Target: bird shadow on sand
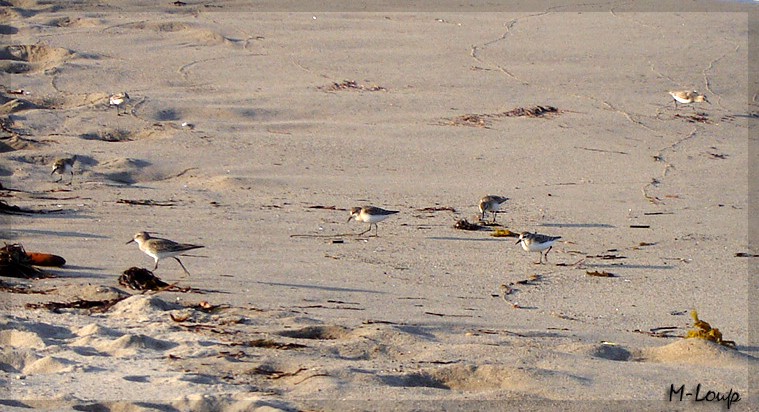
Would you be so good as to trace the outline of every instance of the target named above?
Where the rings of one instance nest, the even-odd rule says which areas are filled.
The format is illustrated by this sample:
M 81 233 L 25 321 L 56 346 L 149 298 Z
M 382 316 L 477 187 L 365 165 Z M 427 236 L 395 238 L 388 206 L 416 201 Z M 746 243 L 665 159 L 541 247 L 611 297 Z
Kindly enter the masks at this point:
M 322 290 L 338 292 L 354 292 L 365 293 L 384 294 L 387 292 L 372 290 L 349 288 L 334 287 L 326 286 L 322 286 L 302 284 L 287 283 L 271 282 L 265 282 L 259 281 L 256 283 L 272 286 L 281 286 L 295 288 L 302 288 Z
M 473 238 L 452 237 L 440 236 L 435 236 L 431 237 L 427 237 L 427 239 L 432 240 L 456 241 L 462 241 L 493 242 L 497 242 L 502 241 L 497 238 L 493 237 Z
M 675 268 L 675 266 L 663 265 L 647 265 L 625 264 L 603 264 L 585 263 L 584 266 L 590 268 L 604 268 L 613 269 L 617 268 L 622 269 L 640 269 L 663 270 L 670 270 Z
M 105 269 L 94 267 L 71 265 L 67 264 L 62 267 L 52 268 L 44 268 L 45 272 L 53 275 L 53 279 L 109 279 L 109 280 L 114 278 L 113 274 L 108 272 L 102 273 L 96 273 L 105 271 Z
M 616 226 L 608 224 L 602 223 L 542 223 L 538 226 L 547 227 L 572 228 L 615 228 Z
M 38 230 L 34 229 L 22 229 L 17 232 L 22 232 L 26 235 L 49 236 L 72 238 L 82 238 L 103 239 L 107 239 L 110 237 L 89 233 L 83 233 L 67 231 Z

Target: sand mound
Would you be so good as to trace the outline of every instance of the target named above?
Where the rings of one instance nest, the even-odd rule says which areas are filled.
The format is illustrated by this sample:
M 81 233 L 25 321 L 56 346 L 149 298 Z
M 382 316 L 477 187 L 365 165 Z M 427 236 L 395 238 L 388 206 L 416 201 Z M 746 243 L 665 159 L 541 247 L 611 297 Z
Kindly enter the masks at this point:
M 100 351 L 119 357 L 132 356 L 144 350 L 161 351 L 168 350 L 178 345 L 172 342 L 161 340 L 144 335 L 136 335 L 128 334 L 111 341 L 97 343 L 93 346 Z
M 383 326 L 381 327 L 373 327 L 359 328 L 351 332 L 350 335 L 353 339 L 343 345 L 337 346 L 334 350 L 338 356 L 344 359 L 357 360 L 388 359 L 396 361 L 401 361 L 409 359 L 411 357 L 417 358 L 424 357 L 425 352 L 417 352 L 412 355 L 408 351 L 407 347 L 417 347 L 421 341 L 418 335 L 402 331 L 390 326 Z
M 424 387 L 474 392 L 500 389 L 536 392 L 546 381 L 545 373 L 550 371 L 544 371 L 496 365 L 457 364 L 453 365 L 427 369 L 417 372 L 402 375 L 388 376 L 383 377 L 384 383 L 391 386 L 412 387 Z
M 13 136 L 8 138 L 0 140 L 0 153 L 15 151 L 20 150 L 27 150 L 36 149 L 44 147 L 46 143 L 33 140 L 26 139 L 22 137 L 18 136 Z
M 80 28 L 99 27 L 104 25 L 104 21 L 99 19 L 90 18 L 82 17 L 77 18 L 73 18 L 66 16 L 54 18 L 48 21 L 45 25 L 56 27 L 71 27 Z
M 0 115 L 7 115 L 13 113 L 29 110 L 37 109 L 40 107 L 30 101 L 18 98 L 9 98 L 1 95 L 0 100 Z
M 649 348 L 644 349 L 636 356 L 636 360 L 651 362 L 668 363 L 705 365 L 719 367 L 728 367 L 745 368 L 747 364 L 757 365 L 757 359 L 733 349 L 708 341 L 701 339 L 682 339 L 661 347 Z
M 156 296 L 135 295 L 116 304 L 112 308 L 108 313 L 109 317 L 119 319 L 126 319 L 142 321 L 165 319 L 169 316 L 165 313 L 172 310 L 181 309 L 181 306 L 167 302 Z
M 159 124 L 155 124 L 149 127 L 139 129 L 117 128 L 105 128 L 81 134 L 79 137 L 85 140 L 91 140 L 109 142 L 126 142 L 151 138 L 166 137 L 171 137 L 176 129 L 172 128 L 168 128 Z
M 15 74 L 33 72 L 37 72 L 57 66 L 61 64 L 74 53 L 64 48 L 57 48 L 44 45 L 11 45 L 0 48 L 0 70 L 8 73 Z
M 135 140 L 135 132 L 125 129 L 116 129 L 108 128 L 82 134 L 80 137 L 86 140 L 93 140 L 109 142 L 126 142 Z
M 72 336 L 70 329 L 50 323 L 38 322 L 30 321 L 26 319 L 7 316 L 0 319 L 0 345 L 10 345 L 18 347 L 41 348 L 45 347 L 44 339 L 65 339 Z M 37 342 L 43 343 L 38 346 Z
M 91 336 L 109 336 L 116 337 L 121 336 L 124 334 L 116 330 L 99 325 L 98 323 L 93 323 L 75 330 L 74 333 L 78 336 L 82 337 Z
M 211 30 L 200 27 L 195 24 L 176 21 L 165 21 L 163 22 L 139 22 L 127 25 L 124 27 L 141 30 L 147 30 L 159 33 L 168 33 L 181 35 L 182 42 L 188 45 L 199 45 L 234 44 L 233 41 L 218 33 Z
M 6 114 L 15 113 L 28 110 L 43 109 L 69 109 L 107 104 L 109 95 L 102 93 L 89 93 L 87 94 L 77 94 L 46 96 L 41 96 L 35 95 L 22 98 L 15 96 L 0 96 L 0 114 Z
M 18 330 L 2 330 L 0 333 L 0 345 L 5 346 L 10 346 L 16 348 L 21 348 L 42 349 L 47 346 L 41 337 L 36 333 Z
M 143 180 L 140 178 L 145 174 L 144 169 L 151 165 L 149 162 L 137 159 L 127 158 L 116 158 L 101 163 L 97 169 L 97 173 L 101 175 L 108 180 L 126 184 L 133 184 Z
M 48 165 L 52 165 L 56 158 L 51 155 L 29 154 L 23 154 L 25 155 L 15 156 L 11 157 L 10 160 L 33 165 L 41 166 Z
M 0 114 L 8 114 L 31 110 L 47 109 L 48 110 L 61 110 L 81 108 L 83 107 L 88 108 L 99 106 L 105 107 L 108 103 L 109 95 L 104 93 L 83 93 L 85 94 L 49 95 L 35 95 L 20 97 L 16 95 L 0 95 Z M 89 133 L 95 135 L 99 132 L 94 133 Z M 106 139 L 98 136 L 102 140 Z
M 24 369 L 28 365 L 38 360 L 38 358 L 32 350 L 28 350 L 12 348 L 5 348 L 0 354 L 0 370 L 9 373 L 18 373 Z
M 64 359 L 48 356 L 46 356 L 31 363 L 22 369 L 24 374 L 45 374 L 67 372 L 73 370 L 74 366 L 74 362 Z
M 172 406 L 178 410 L 207 411 L 244 411 L 267 412 L 290 411 L 299 409 L 278 400 L 269 398 L 260 398 L 249 393 L 229 394 L 217 394 L 199 393 L 185 396 L 173 402 Z
M 176 169 L 175 164 L 169 164 L 153 166 L 150 162 L 138 159 L 126 158 L 117 158 L 102 162 L 92 169 L 93 173 L 107 180 L 129 185 L 140 183 L 163 181 L 179 177 L 184 175 L 195 168 L 186 168 L 182 170 Z

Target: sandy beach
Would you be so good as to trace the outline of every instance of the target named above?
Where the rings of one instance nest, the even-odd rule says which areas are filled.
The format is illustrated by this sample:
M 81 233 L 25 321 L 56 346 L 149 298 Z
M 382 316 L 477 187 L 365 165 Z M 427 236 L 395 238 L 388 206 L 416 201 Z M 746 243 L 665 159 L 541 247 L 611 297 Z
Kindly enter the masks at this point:
M 576 7 L 515 7 L 513 11 L 334 11 L 260 10 L 236 1 L 160 3 L 84 1 L 62 6 L 40 0 L 2 2 L 0 28 L 3 35 L 0 105 L 0 200 L 33 213 L 0 214 L 0 236 L 5 243 L 66 258 L 63 268 L 42 268 L 55 277 L 38 279 L 0 278 L 0 404 L 3 410 L 172 411 L 311 410 L 759 410 L 756 382 L 759 348 L 750 327 L 758 255 L 749 246 L 749 164 L 757 160 L 748 128 L 758 113 L 755 93 L 749 92 L 749 4 L 706 2 L 644 10 L 606 3 Z M 180 257 L 189 277 L 172 257 L 154 260 L 129 242 L 139 230 L 179 242 L 205 246 Z M 175 288 L 145 293 L 119 284 L 119 277 L 130 267 L 145 268 Z M 560 236 L 543 263 L 516 243 L 520 231 Z M 493 225 L 489 214 L 479 230 L 457 230 L 457 221 L 480 222 L 479 199 L 486 194 L 509 197 Z M 400 211 L 364 235 L 369 223 L 348 221 L 350 207 L 365 205 Z M 735 346 L 682 337 L 694 328 L 693 310 Z M 671 90 L 698 90 L 709 102 L 675 106 Z M 72 173 L 50 174 L 55 160 L 76 155 Z M 77 301 L 109 303 L 95 308 L 52 307 Z M 130 97 L 121 107 L 109 106 L 109 97 L 123 91 Z

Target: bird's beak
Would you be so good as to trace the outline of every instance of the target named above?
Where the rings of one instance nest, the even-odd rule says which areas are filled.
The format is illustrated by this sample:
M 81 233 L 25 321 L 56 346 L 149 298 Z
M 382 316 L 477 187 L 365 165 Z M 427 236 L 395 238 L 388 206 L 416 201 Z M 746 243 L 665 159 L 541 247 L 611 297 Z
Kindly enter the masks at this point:
M 347 221 L 348 222 L 350 222 L 351 218 L 352 220 L 353 218 L 352 214 L 351 217 L 350 215 Z
M 127 242 L 125 243 L 128 244 L 134 242 L 134 239 L 132 239 Z
M 520 240 L 519 238 L 515 244 L 519 244 L 522 240 L 521 237 Z
M 52 170 L 50 175 L 53 175 L 55 173 L 55 169 L 53 169 L 53 172 Z

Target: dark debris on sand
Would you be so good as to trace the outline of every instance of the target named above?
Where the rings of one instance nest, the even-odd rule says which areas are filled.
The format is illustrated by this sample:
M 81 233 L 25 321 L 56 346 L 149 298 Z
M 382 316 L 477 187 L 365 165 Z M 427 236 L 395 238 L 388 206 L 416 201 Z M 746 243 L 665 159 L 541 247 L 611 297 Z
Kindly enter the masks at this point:
M 548 117 L 553 115 L 557 115 L 563 112 L 556 107 L 550 106 L 537 105 L 530 107 L 519 107 L 505 112 L 484 114 L 467 114 L 449 119 L 441 123 L 442 125 L 461 126 L 479 127 L 486 128 L 490 127 L 494 120 L 505 117 L 518 117 L 537 118 Z
M 55 277 L 54 275 L 32 266 L 32 261 L 21 244 L 8 244 L 6 243 L 4 247 L 0 248 L 0 276 L 30 279 L 35 279 Z
M 118 280 L 119 284 L 134 290 L 163 290 L 170 286 L 169 284 L 161 280 L 150 271 L 143 268 L 131 267 L 123 272 L 123 273 Z
M 454 225 L 455 230 L 456 229 L 463 230 L 467 230 L 474 231 L 483 229 L 485 227 L 481 224 L 477 223 L 471 223 L 466 219 L 462 219 L 457 221 Z

